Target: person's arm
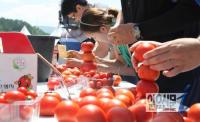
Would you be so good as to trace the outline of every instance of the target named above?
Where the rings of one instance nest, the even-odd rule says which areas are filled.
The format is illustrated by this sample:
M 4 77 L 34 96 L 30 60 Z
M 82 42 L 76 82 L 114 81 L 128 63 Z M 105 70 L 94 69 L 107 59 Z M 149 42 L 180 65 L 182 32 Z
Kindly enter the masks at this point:
M 152 19 L 139 23 L 138 27 L 139 26 L 143 39 L 147 39 L 152 38 L 155 36 L 167 34 L 175 32 L 180 30 L 183 29 L 184 26 L 188 26 L 186 25 L 189 24 L 195 21 L 200 19 L 200 8 L 196 3 L 194 0 L 180 0 L 180 1 L 174 8 L 162 15 Z
M 97 71 L 100 72 L 108 72 L 116 74 L 124 75 L 129 76 L 135 76 L 135 72 L 132 67 L 128 67 L 121 63 L 122 62 L 116 61 L 114 62 L 106 63 L 102 64 L 104 63 L 98 63 L 97 66 Z
M 109 49 L 109 45 L 105 43 L 101 42 L 96 42 L 95 47 L 93 50 L 93 52 L 95 55 L 96 56 L 102 58 L 106 57 L 108 55 Z M 102 51 L 102 49 L 103 49 L 103 50 Z

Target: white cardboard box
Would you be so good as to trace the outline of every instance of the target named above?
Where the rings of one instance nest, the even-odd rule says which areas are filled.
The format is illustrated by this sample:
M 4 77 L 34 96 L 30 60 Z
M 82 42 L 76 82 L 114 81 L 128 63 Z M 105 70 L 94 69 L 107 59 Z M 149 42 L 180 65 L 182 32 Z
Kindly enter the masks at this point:
M 37 54 L 12 54 L 0 53 L 0 92 L 3 92 L 12 90 L 16 89 L 20 86 L 24 86 L 29 87 L 34 89 L 32 90 L 36 90 L 37 84 Z

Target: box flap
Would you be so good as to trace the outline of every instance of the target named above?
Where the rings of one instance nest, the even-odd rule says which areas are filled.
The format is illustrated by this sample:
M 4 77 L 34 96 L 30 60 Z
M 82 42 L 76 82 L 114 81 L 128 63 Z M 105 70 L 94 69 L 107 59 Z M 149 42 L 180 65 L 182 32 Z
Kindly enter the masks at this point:
M 2 32 L 1 31 L 0 36 L 2 43 L 3 46 L 1 47 L 3 47 L 2 50 L 0 50 L 1 51 L 3 51 L 3 53 L 32 53 L 30 54 L 35 53 L 34 49 L 33 49 L 32 45 L 28 39 L 24 34 L 17 32 Z

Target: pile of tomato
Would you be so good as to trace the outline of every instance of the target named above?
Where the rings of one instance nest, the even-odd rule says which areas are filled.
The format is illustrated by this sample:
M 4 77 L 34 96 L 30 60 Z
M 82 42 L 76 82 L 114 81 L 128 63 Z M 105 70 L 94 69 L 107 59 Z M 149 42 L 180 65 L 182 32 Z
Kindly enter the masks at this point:
M 24 87 L 20 87 L 16 90 L 10 91 L 4 93 L 0 93 L 0 121 L 11 121 L 10 119 L 14 119 L 13 122 L 16 118 L 16 121 L 29 121 L 32 117 L 34 113 L 35 109 L 35 104 L 31 105 L 32 104 L 26 105 L 25 101 L 26 102 L 27 101 L 32 101 L 32 102 L 36 99 L 38 95 L 34 90 L 28 89 Z M 17 101 L 24 102 L 24 105 L 23 103 L 16 104 L 12 104 Z M 14 112 L 17 112 L 18 110 L 18 113 L 17 114 Z M 13 115 L 16 115 L 16 116 L 13 117 Z

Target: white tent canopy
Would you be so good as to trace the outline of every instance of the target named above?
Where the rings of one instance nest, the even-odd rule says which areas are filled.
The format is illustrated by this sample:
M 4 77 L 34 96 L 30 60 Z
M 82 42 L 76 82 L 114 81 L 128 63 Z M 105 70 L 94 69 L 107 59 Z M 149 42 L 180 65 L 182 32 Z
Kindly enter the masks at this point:
M 31 35 L 31 34 L 28 30 L 26 26 L 24 25 L 20 32 L 26 35 Z

